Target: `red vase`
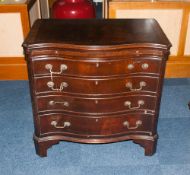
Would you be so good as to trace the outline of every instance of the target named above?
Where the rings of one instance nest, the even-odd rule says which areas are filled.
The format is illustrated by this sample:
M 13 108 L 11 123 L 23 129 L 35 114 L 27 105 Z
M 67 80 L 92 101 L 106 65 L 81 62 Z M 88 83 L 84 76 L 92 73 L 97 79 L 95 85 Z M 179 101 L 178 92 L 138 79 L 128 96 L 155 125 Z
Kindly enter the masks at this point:
M 52 9 L 52 14 L 53 18 L 94 18 L 96 17 L 95 12 L 95 8 L 93 4 L 94 3 L 90 1 L 92 0 L 58 0 L 53 4 Z

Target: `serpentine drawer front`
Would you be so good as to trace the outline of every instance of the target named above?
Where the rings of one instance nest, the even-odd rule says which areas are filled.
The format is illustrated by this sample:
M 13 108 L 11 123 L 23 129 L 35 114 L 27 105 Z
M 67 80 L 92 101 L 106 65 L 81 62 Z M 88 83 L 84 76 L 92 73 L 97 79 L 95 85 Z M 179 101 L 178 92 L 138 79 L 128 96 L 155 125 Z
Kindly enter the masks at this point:
M 122 115 L 114 116 L 116 115 L 110 116 L 93 117 L 91 116 L 82 116 L 82 117 L 74 115 L 70 116 L 66 114 L 53 114 L 45 116 L 45 115 L 40 116 L 41 128 L 41 135 L 48 135 L 53 132 L 57 134 L 64 135 L 65 132 L 68 136 L 70 133 L 70 135 L 74 134 L 85 138 L 89 136 L 89 132 L 92 138 L 93 136 L 97 137 L 99 136 L 102 137 L 110 137 L 116 135 L 123 135 L 123 133 L 141 133 L 150 135 L 151 133 L 152 128 L 151 123 L 153 119 L 152 116 L 143 114 L 139 114 L 135 113 L 135 114 Z
M 50 57 L 44 56 L 42 60 L 42 57 L 34 57 L 33 59 L 33 63 L 34 75 L 37 76 L 59 75 L 84 76 L 96 76 L 94 77 L 100 76 L 121 75 L 132 74 L 130 75 L 136 74 L 140 74 L 149 73 L 150 75 L 155 74 L 159 74 L 161 70 L 160 71 L 161 65 L 161 58 L 159 57 L 155 57 L 154 59 L 151 57 L 130 58 L 126 60 L 126 57 L 122 58 L 117 57 L 110 60 L 96 60 L 92 59 L 84 60 L 80 60 L 80 58 L 71 59 L 58 57 Z
M 51 92 L 58 93 L 63 93 L 84 94 L 96 95 L 103 94 L 112 94 L 138 92 L 157 92 L 159 79 L 158 77 L 150 76 L 136 76 L 126 77 L 128 76 L 123 77 L 103 78 L 80 78 L 76 77 L 60 76 L 53 76 L 51 77 L 42 77 L 34 78 L 35 90 L 36 94 L 47 93 L 53 93 Z
M 63 111 L 77 113 L 97 115 L 108 113 L 118 113 L 125 112 L 133 110 L 140 110 L 145 111 L 143 110 L 151 111 L 155 112 L 156 106 L 156 98 L 155 96 L 137 95 L 127 95 L 119 96 L 108 98 L 85 98 L 62 95 L 57 95 L 55 96 L 44 96 L 37 97 L 37 107 L 39 112 L 54 111 Z
M 67 141 L 86 143 L 108 143 L 126 140 L 132 140 L 145 148 L 145 155 L 152 155 L 156 150 L 156 145 L 158 136 L 157 131 L 157 125 L 161 95 L 165 67 L 171 45 L 159 25 L 155 20 L 151 19 L 106 20 L 102 19 L 90 20 L 57 20 L 51 19 L 45 20 L 41 20 L 36 21 L 23 45 L 27 62 L 32 102 L 33 106 L 34 126 L 35 126 L 34 141 L 37 154 L 43 157 L 47 155 L 47 149 L 62 140 Z

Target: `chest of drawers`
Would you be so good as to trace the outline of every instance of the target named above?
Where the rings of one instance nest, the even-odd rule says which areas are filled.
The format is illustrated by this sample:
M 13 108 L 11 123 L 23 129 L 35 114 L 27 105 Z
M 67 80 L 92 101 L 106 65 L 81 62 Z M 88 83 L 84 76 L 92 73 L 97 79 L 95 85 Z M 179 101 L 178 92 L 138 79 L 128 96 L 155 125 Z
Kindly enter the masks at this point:
M 35 131 L 34 136 L 34 141 L 37 154 L 41 156 L 47 156 L 47 149 L 62 140 L 75 142 L 88 143 L 108 143 L 127 140 L 131 140 L 143 146 L 145 150 L 145 155 L 151 155 L 156 151 L 157 133 L 157 125 L 165 65 L 167 60 L 171 44 L 170 43 L 156 21 L 152 19 L 104 20 L 76 20 L 39 20 L 35 23 L 23 45 L 27 62 L 33 110 Z

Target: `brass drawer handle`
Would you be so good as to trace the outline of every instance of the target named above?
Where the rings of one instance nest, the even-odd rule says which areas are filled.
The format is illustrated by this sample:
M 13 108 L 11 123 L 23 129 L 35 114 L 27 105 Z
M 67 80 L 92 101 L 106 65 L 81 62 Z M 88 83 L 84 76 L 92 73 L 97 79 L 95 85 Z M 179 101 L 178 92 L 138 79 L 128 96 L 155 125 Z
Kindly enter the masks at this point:
M 128 106 L 129 109 L 139 109 L 143 104 L 144 106 L 144 101 L 142 100 L 138 100 L 138 106 L 134 107 L 131 107 L 131 101 L 126 101 L 124 102 L 124 106 Z
M 47 86 L 53 90 L 56 91 L 61 91 L 65 88 L 68 87 L 68 83 L 64 82 L 63 81 L 60 85 L 60 88 L 54 88 L 54 84 L 55 85 L 53 81 L 49 81 L 48 83 L 47 81 Z
M 53 126 L 56 128 L 60 129 L 63 128 L 70 127 L 71 125 L 71 123 L 67 121 L 66 120 L 63 124 L 63 126 L 57 126 L 57 121 L 52 121 L 51 124 Z
M 129 129 L 131 130 L 132 129 L 136 129 L 140 126 L 142 125 L 142 121 L 141 120 L 137 120 L 136 123 L 136 125 L 134 126 L 130 126 L 130 125 L 128 121 L 124 121 L 123 124 L 125 126 Z
M 65 101 L 49 101 L 49 105 L 54 106 L 52 105 L 59 104 L 63 104 L 63 106 L 68 107 L 69 106 L 69 102 Z
M 126 87 L 130 89 L 130 91 L 138 91 L 142 90 L 142 88 L 146 86 L 146 82 L 142 81 L 139 83 L 139 86 L 141 87 L 137 88 L 133 88 L 133 84 L 130 82 L 126 83 Z
M 48 71 L 49 70 L 50 73 L 53 74 L 60 74 L 64 71 L 68 69 L 67 65 L 65 64 L 61 64 L 60 66 L 60 70 L 61 71 L 57 72 L 52 71 L 53 67 L 53 65 L 51 64 L 46 64 L 45 67 Z
M 148 63 L 143 63 L 141 66 L 143 70 L 144 70 L 148 69 L 149 65 Z
M 134 64 L 128 64 L 128 67 L 127 65 L 128 70 L 130 70 L 134 69 Z

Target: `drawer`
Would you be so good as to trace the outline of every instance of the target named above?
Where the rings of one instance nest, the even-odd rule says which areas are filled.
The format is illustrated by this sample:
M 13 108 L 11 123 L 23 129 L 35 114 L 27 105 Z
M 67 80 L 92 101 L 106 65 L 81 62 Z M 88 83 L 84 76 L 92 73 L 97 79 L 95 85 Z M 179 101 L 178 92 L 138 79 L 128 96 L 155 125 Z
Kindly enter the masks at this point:
M 40 119 L 40 126 L 41 134 L 61 134 L 68 133 L 78 135 L 84 135 L 88 136 L 91 135 L 108 135 L 121 134 L 133 132 L 137 133 L 138 132 L 150 133 L 152 129 L 153 116 L 148 114 L 134 114 L 132 113 L 127 115 L 96 117 L 85 117 L 73 116 L 61 114 L 57 114 L 43 115 L 39 117 Z
M 85 76 L 108 76 L 117 75 L 132 74 L 143 73 L 154 74 L 158 74 L 160 73 L 161 65 L 161 60 L 158 58 L 147 58 L 141 57 L 143 58 L 134 59 L 130 58 L 125 60 L 120 59 L 110 60 L 104 60 L 104 61 L 96 59 L 79 61 L 80 60 L 70 60 L 62 58 L 50 58 L 46 57 L 48 58 L 37 58 L 33 60 L 32 65 L 34 76 L 51 75 L 64 75 Z
M 140 47 L 136 48 L 129 48 L 128 46 L 114 45 L 113 47 L 111 46 L 108 47 L 101 45 L 101 47 L 96 47 L 83 46 L 83 48 L 79 47 L 76 45 L 73 47 L 65 48 L 59 49 L 61 48 L 50 49 L 52 48 L 46 49 L 44 48 L 40 49 L 36 49 L 31 52 L 29 56 L 32 58 L 33 57 L 39 56 L 41 57 L 45 56 L 64 57 L 71 57 L 71 59 L 76 58 L 82 59 L 84 60 L 90 58 L 99 58 L 104 59 L 102 58 L 108 59 L 112 58 L 116 56 L 130 56 L 134 57 L 145 56 L 157 56 L 162 57 L 164 56 L 164 52 L 162 49 L 154 48 L 149 48 L 143 47 L 145 48 Z
M 42 77 L 34 78 L 35 86 L 35 90 L 36 94 L 43 93 L 69 93 L 83 95 L 102 95 L 119 94 L 129 92 L 156 92 L 158 88 L 159 77 L 141 76 L 122 77 L 116 78 L 94 79 L 73 78 L 65 76 L 54 76 L 53 78 L 49 77 Z
M 77 113 L 89 115 L 100 115 L 114 113 L 120 113 L 129 111 L 151 111 L 155 111 L 157 98 L 155 96 L 143 95 L 139 95 L 129 96 L 123 97 L 123 96 L 111 98 L 82 98 L 63 95 L 59 95 L 55 96 L 50 96 L 38 97 L 36 98 L 37 104 L 38 112 L 53 112 L 57 111 Z

